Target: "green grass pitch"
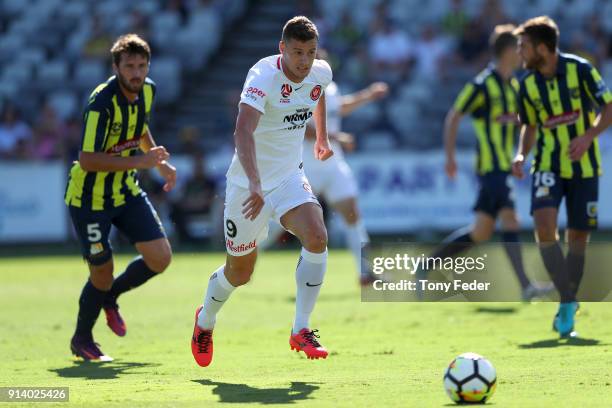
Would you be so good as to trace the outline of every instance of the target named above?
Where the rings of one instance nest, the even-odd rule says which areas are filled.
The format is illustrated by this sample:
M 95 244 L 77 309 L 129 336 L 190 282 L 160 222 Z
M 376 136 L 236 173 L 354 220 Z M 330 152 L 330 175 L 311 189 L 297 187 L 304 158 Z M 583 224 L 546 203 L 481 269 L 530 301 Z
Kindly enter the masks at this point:
M 551 329 L 551 320 L 557 306 L 553 303 L 522 304 L 514 303 L 479 304 L 455 303 L 361 303 L 349 252 L 331 251 L 327 276 L 312 322 L 320 331 L 322 343 L 332 352 L 327 360 L 311 361 L 289 349 L 288 338 L 293 316 L 297 251 L 262 253 L 252 282 L 237 290 L 219 315 L 214 339 L 215 355 L 211 367 L 199 368 L 191 357 L 190 342 L 195 308 L 202 298 L 210 273 L 225 259 L 223 254 L 177 254 L 168 272 L 120 298 L 121 310 L 129 328 L 126 338 L 114 337 L 101 315 L 94 333 L 103 350 L 117 360 L 106 364 L 77 364 L 71 358 L 68 343 L 74 328 L 77 300 L 87 272 L 79 257 L 0 258 L 0 386 L 69 386 L 70 402 L 47 405 L 95 407 L 191 407 L 259 405 L 300 405 L 322 407 L 436 407 L 453 405 L 443 391 L 442 377 L 445 367 L 456 355 L 470 350 L 490 358 L 498 372 L 498 388 L 489 405 L 500 407 L 558 407 L 563 406 L 608 407 L 612 406 L 612 308 L 609 303 L 583 304 L 576 326 L 583 338 L 561 343 Z M 122 255 L 116 258 L 116 271 L 121 271 L 130 258 Z

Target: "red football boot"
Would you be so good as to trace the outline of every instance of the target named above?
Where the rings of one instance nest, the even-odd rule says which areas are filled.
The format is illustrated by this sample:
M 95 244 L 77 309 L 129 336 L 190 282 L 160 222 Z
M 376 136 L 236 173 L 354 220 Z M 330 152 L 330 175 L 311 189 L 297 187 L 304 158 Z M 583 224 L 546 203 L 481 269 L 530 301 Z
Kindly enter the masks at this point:
M 104 354 L 99 348 L 99 344 L 94 342 L 93 338 L 89 337 L 79 336 L 75 335 L 71 340 L 70 347 L 72 352 L 75 357 L 80 358 L 86 361 L 93 361 L 108 362 L 113 361 L 113 358 L 109 356 Z
M 289 341 L 290 346 L 292 350 L 296 350 L 296 352 L 303 351 L 309 359 L 316 359 L 321 358 L 325 359 L 328 355 L 328 352 L 317 340 L 320 336 L 316 334 L 319 330 L 311 330 L 305 327 L 296 334 L 291 334 Z
M 199 366 L 206 367 L 211 363 L 213 355 L 213 342 L 212 338 L 213 330 L 207 330 L 201 329 L 198 325 L 198 316 L 203 307 L 200 305 L 196 311 L 194 329 L 191 344 L 192 353 L 196 362 Z
M 118 336 L 123 337 L 126 333 L 126 325 L 119 312 L 119 308 L 115 305 L 116 306 L 105 306 L 104 310 L 106 317 L 107 324 L 112 331 Z

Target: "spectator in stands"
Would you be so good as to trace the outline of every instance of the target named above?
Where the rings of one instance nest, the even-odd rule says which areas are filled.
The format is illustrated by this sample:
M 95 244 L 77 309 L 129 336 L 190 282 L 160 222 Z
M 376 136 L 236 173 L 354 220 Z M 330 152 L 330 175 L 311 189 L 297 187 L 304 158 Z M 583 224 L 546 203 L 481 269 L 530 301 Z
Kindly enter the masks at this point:
M 448 12 L 441 18 L 441 26 L 445 34 L 447 34 L 455 38 L 460 38 L 465 28 L 469 21 L 469 17 L 465 11 L 464 7 L 463 0 L 452 0 Z
M 97 14 L 93 14 L 91 22 L 91 26 L 89 38 L 84 44 L 82 52 L 84 57 L 106 61 L 108 58 L 108 52 L 111 47 L 113 40 L 109 32 L 105 28 L 101 16 Z
M 0 158 L 5 159 L 16 159 L 25 158 L 26 154 L 26 147 L 32 137 L 32 132 L 30 127 L 26 122 L 22 121 L 20 113 L 16 106 L 8 101 L 3 108 L 0 126 Z
M 63 158 L 65 162 L 71 166 L 73 161 L 78 160 L 78 156 L 81 146 L 81 125 L 81 118 L 75 115 L 72 115 L 66 121 L 63 148 Z
M 64 136 L 66 132 L 66 126 L 57 114 L 55 109 L 48 103 L 43 106 L 39 119 L 34 128 L 34 137 L 28 148 L 28 157 L 34 159 L 41 160 L 58 159 L 63 157 L 64 140 Z
M 413 60 L 413 46 L 407 34 L 403 31 L 399 29 L 396 23 L 389 19 L 374 26 L 374 31 L 370 37 L 369 52 L 374 79 L 385 80 L 390 83 L 396 83 L 401 80 L 406 78 Z
M 505 11 L 504 6 L 499 0 L 485 0 L 478 18 L 483 29 L 485 33 L 485 35 L 493 30 L 495 26 L 509 23 L 511 19 L 508 16 Z
M 180 241 L 192 241 L 196 239 L 191 232 L 189 228 L 189 223 L 192 217 L 197 216 L 206 216 L 211 215 L 215 201 L 218 197 L 216 193 L 217 187 L 215 180 L 206 173 L 204 158 L 202 152 L 197 152 L 192 155 L 192 174 L 182 187 L 178 195 L 181 198 L 172 203 L 172 207 L 171 218 L 175 225 Z
M 354 21 L 352 15 L 349 10 L 345 10 L 334 30 L 329 33 L 328 49 L 341 60 L 348 57 L 356 51 L 360 44 L 362 44 L 363 36 L 362 30 L 357 25 Z
M 437 29 L 432 25 L 426 25 L 422 30 L 420 38 L 414 43 L 414 51 L 416 59 L 416 74 L 420 78 L 432 80 L 438 79 L 443 73 L 443 63 L 444 58 L 449 52 L 450 47 L 448 41 L 438 34 Z
M 467 66 L 473 67 L 476 69 L 485 64 L 488 58 L 487 48 L 488 46 L 488 33 L 483 27 L 481 20 L 471 20 L 466 26 L 457 48 L 457 54 L 459 58 L 459 62 Z

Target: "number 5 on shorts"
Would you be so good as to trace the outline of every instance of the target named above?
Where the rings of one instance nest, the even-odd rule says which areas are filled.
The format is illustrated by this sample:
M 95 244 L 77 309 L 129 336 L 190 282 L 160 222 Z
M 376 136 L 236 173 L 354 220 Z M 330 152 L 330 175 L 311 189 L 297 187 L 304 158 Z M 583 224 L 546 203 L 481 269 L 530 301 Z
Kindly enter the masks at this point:
M 95 223 L 91 224 L 88 224 L 87 227 L 88 240 L 93 243 L 94 242 L 99 242 L 102 237 L 102 236 L 99 223 Z

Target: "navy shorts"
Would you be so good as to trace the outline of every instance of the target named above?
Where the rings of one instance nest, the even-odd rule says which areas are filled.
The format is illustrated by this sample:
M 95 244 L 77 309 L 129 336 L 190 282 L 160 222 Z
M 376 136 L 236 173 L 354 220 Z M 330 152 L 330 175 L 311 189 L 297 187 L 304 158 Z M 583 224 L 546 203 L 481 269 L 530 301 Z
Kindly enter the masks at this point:
M 512 175 L 506 172 L 493 172 L 479 176 L 479 191 L 477 199 L 473 209 L 478 212 L 483 212 L 496 218 L 500 210 L 504 208 L 515 209 Z
M 532 179 L 531 213 L 540 208 L 548 208 L 552 207 L 558 209 L 563 198 L 565 198 L 566 211 L 567 215 L 567 227 L 572 229 L 581 230 L 593 230 L 597 228 L 598 202 L 598 177 L 584 178 L 575 178 L 569 179 L 561 178 L 558 174 L 550 172 L 534 172 Z
M 126 236 L 133 243 L 150 241 L 166 237 L 165 231 L 157 214 L 146 195 L 141 195 L 134 197 L 127 197 L 125 205 L 105 210 L 94 211 L 90 209 L 69 206 L 70 215 L 80 242 L 83 257 L 92 265 L 99 265 L 103 264 L 112 258 L 112 249 L 109 238 L 111 227 L 113 225 Z

